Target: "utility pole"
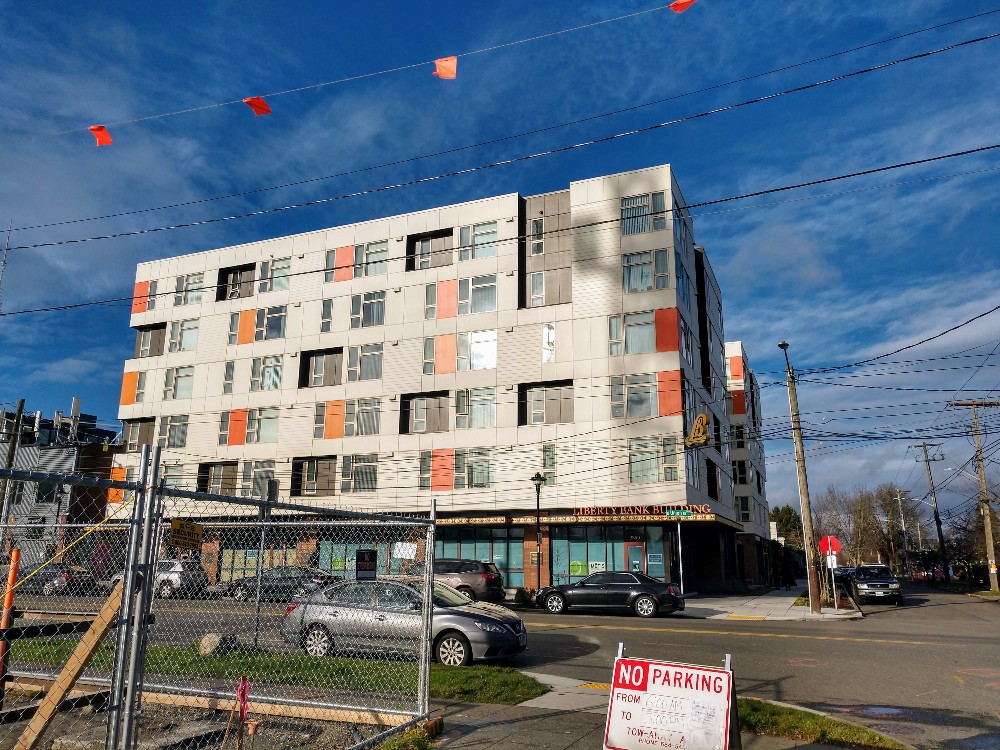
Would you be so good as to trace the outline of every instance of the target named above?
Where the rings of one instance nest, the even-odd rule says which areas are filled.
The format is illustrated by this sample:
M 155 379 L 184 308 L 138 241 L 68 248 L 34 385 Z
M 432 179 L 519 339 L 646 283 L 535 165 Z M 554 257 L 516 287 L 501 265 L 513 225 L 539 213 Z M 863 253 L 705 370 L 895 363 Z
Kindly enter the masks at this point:
M 791 421 L 797 468 L 801 518 L 803 529 L 803 547 L 805 552 L 809 589 L 810 611 L 814 614 L 821 614 L 821 609 L 819 576 L 816 564 L 817 552 L 812 524 L 811 509 L 797 396 L 795 375 L 787 354 L 788 343 L 783 341 L 778 344 L 785 357 Z
M 984 518 L 984 525 L 988 573 L 992 592 L 1000 592 L 1000 585 L 998 581 L 996 555 L 992 527 L 991 508 L 986 483 L 978 418 L 978 407 L 1000 406 L 1000 401 L 968 401 L 954 402 L 950 401 L 947 405 L 957 407 L 970 406 L 972 410 L 977 462 L 980 482 L 980 490 L 981 508 Z
M 901 518 L 902 540 L 904 564 L 904 568 L 907 578 L 910 574 L 910 570 L 908 556 L 905 517 L 903 512 L 902 499 L 902 492 L 898 489 L 896 489 L 896 497 Z
M 937 530 L 940 557 L 944 575 L 945 581 L 950 583 L 950 568 L 947 556 L 946 547 L 941 520 L 938 507 L 930 463 L 932 461 L 943 460 L 944 456 L 937 454 L 931 458 L 928 453 L 928 447 L 938 447 L 938 444 L 931 444 L 923 443 L 909 447 L 921 447 L 923 451 L 923 461 L 925 465 L 928 478 L 930 495 L 932 503 L 934 518 Z M 917 456 L 916 461 L 922 460 Z
M 24 408 L 24 398 L 18 400 L 13 428 L 7 438 L 8 442 L 6 458 L 4 468 L 9 470 L 13 468 L 16 452 L 20 437 L 22 416 Z M 8 501 L 8 480 L 5 476 L 0 482 L 0 515 L 0 522 L 4 531 L 0 543 L 0 555 L 6 555 L 9 533 L 9 525 L 10 505 Z

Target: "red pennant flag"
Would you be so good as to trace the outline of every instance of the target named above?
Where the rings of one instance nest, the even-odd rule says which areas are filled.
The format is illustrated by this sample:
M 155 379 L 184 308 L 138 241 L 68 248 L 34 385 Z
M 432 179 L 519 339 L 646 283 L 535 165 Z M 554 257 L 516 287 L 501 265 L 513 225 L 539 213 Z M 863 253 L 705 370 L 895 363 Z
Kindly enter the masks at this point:
M 255 97 L 249 97 L 244 99 L 243 102 L 249 106 L 256 116 L 271 114 L 272 110 L 262 97 L 257 96 Z
M 98 147 L 102 146 L 111 145 L 113 141 L 106 127 L 102 125 L 93 125 L 88 128 L 94 135 L 96 139 L 96 144 Z
M 433 75 L 442 79 L 450 80 L 456 78 L 457 74 L 457 56 L 451 56 L 443 58 L 436 59 L 435 64 L 436 68 Z
M 669 5 L 670 9 L 677 13 L 682 13 L 693 5 L 697 0 L 677 0 Z

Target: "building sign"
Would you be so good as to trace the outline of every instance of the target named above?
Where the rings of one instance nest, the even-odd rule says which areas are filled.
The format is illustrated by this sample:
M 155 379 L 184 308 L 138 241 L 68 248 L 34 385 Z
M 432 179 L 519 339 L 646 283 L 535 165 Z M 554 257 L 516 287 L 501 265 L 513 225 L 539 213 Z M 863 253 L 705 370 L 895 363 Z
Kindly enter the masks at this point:
M 200 550 L 202 545 L 203 526 L 195 523 L 172 518 L 169 539 L 169 545 L 183 549 Z
M 710 421 L 709 415 L 705 413 L 699 413 L 696 418 L 689 435 L 685 440 L 685 445 L 689 447 L 705 445 L 709 440 L 709 435 L 706 429 Z
M 707 514 L 712 512 L 709 504 L 688 504 L 684 505 L 621 506 L 602 506 L 574 508 L 573 516 L 619 516 L 623 515 L 640 516 L 664 516 L 672 518 L 681 517 L 690 517 L 696 513 Z
M 647 565 L 663 565 L 663 555 L 660 553 L 648 553 L 647 556 Z
M 683 505 L 621 506 L 575 507 L 570 514 L 559 512 L 547 515 L 543 512 L 542 523 L 546 525 L 584 523 L 631 523 L 690 521 L 712 521 L 721 520 L 712 512 L 710 504 L 689 504 Z M 462 517 L 446 517 L 437 519 L 437 525 L 491 525 L 495 526 L 516 525 L 534 525 L 535 519 L 534 514 L 523 516 Z
M 373 549 L 358 549 L 356 552 L 356 580 L 372 580 L 376 579 L 377 552 Z
M 661 748 L 665 750 L 728 750 L 730 746 L 730 726 L 732 701 L 732 673 L 726 669 L 628 658 L 617 658 L 614 663 L 613 684 L 609 705 L 604 746 L 606 750 L 645 750 L 649 748 Z

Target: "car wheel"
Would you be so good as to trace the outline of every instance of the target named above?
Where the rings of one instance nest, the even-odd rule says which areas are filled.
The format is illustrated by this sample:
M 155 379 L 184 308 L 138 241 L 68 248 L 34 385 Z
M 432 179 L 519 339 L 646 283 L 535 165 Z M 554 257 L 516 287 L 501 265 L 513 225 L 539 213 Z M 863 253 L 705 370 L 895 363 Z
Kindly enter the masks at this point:
M 898 607 L 904 605 L 904 601 L 903 597 L 900 595 L 896 597 L 895 603 Z
M 323 657 L 332 654 L 334 650 L 332 637 L 324 626 L 317 624 L 313 624 L 307 631 L 302 642 L 303 648 L 308 655 L 318 657 Z
M 158 596 L 165 599 L 173 597 L 174 592 L 173 588 L 169 583 L 165 582 L 160 587 L 158 591 Z
M 438 662 L 448 666 L 468 666 L 472 661 L 471 647 L 467 638 L 462 634 L 455 632 L 443 634 L 437 641 L 435 648 L 435 655 Z
M 467 587 L 459 587 L 457 590 L 464 595 L 468 597 L 471 601 L 475 602 L 477 599 L 475 592 L 471 588 Z
M 44 585 L 41 592 L 44 596 L 52 596 L 56 594 L 57 590 L 55 584 L 51 581 L 47 581 Z
M 565 599 L 561 594 L 554 593 L 547 596 L 544 603 L 547 611 L 553 614 L 562 614 L 567 608 Z
M 653 617 L 658 613 L 658 607 L 656 601 L 651 597 L 647 595 L 642 595 L 635 600 L 633 604 L 633 609 L 636 615 L 646 618 Z
M 243 586 L 239 586 L 234 589 L 232 596 L 234 600 L 239 601 L 246 601 L 248 598 L 248 593 L 247 589 Z

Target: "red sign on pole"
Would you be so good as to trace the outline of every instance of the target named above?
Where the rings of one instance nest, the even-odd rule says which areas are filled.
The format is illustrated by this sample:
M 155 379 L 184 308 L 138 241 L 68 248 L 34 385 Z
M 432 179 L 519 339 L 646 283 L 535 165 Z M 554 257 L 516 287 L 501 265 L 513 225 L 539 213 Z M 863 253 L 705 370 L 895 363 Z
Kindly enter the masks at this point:
M 839 541 L 836 537 L 827 535 L 822 538 L 819 543 L 819 548 L 822 554 L 827 555 L 835 555 L 840 553 L 841 549 L 841 545 Z

